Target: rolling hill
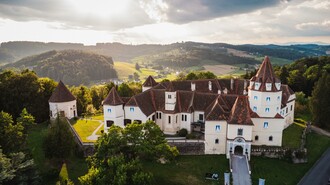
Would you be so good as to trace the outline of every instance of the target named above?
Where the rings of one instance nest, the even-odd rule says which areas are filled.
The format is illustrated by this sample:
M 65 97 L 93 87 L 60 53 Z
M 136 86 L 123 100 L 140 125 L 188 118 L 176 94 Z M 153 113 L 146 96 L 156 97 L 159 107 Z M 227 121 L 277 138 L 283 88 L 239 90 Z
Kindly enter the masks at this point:
M 78 85 L 82 84 L 87 85 L 93 81 L 107 80 L 111 78 L 117 78 L 117 73 L 114 68 L 114 64 L 112 58 L 107 56 L 100 55 L 93 53 L 84 51 L 76 50 L 67 50 L 57 51 L 53 50 L 53 51 L 46 52 L 38 55 L 35 55 L 24 58 L 14 63 L 5 65 L 3 68 L 14 68 L 23 69 L 27 68 L 36 72 L 38 76 L 44 77 L 48 77 L 58 81 L 60 80 L 64 81 L 67 85 Z

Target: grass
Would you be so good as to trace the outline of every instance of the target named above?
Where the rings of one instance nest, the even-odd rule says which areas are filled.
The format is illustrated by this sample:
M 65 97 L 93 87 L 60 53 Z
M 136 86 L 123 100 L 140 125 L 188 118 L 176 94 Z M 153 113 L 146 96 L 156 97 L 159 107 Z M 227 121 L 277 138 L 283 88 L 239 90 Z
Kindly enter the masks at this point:
M 114 67 L 117 72 L 119 80 L 120 79 L 126 79 L 126 80 L 128 79 L 128 75 L 133 75 L 134 72 L 136 72 L 135 65 L 133 63 L 121 62 L 114 62 Z
M 218 184 L 222 184 L 224 180 L 223 177 L 223 173 L 229 170 L 229 162 L 224 155 L 203 155 L 199 156 L 178 156 L 177 161 L 167 164 L 144 163 L 144 169 L 150 172 L 152 172 L 157 185 L 169 185 L 167 184 L 176 185 L 187 185 L 185 184 L 194 185 Z M 204 177 L 205 173 L 218 173 L 220 178 L 219 181 L 215 181 L 207 180 L 205 181 Z
M 102 113 L 101 115 L 97 115 L 93 116 L 92 117 L 93 120 L 97 120 L 104 121 L 104 116 Z
M 79 135 L 82 141 L 85 142 L 96 142 L 92 140 L 88 140 L 87 137 L 91 135 L 97 128 L 100 124 L 100 123 L 101 122 L 92 120 L 86 119 L 80 119 L 72 123 L 73 126 L 76 131 Z
M 328 147 L 330 147 L 330 138 L 316 134 L 317 133 L 311 133 L 307 135 L 308 163 L 304 164 L 293 164 L 283 160 L 276 159 L 272 159 L 260 157 L 252 157 L 250 162 L 252 170 L 252 184 L 258 184 L 258 178 L 262 178 L 266 179 L 266 185 L 276 185 L 280 184 L 287 185 L 296 185 L 299 181 L 305 174 L 313 165 L 319 158 Z
M 283 131 L 282 143 L 283 147 L 294 148 L 299 148 L 301 139 L 302 132 L 304 128 L 301 127 L 295 124 L 292 124 L 284 130 Z
M 57 180 L 58 180 L 59 174 L 61 168 L 61 164 L 53 160 L 46 159 L 44 152 L 42 148 L 43 141 L 47 134 L 48 128 L 48 123 L 44 122 L 46 123 L 39 124 L 35 126 L 28 130 L 28 134 L 27 141 L 28 147 L 30 150 L 35 163 L 38 169 L 43 180 L 43 184 L 55 185 Z M 80 158 L 73 156 L 66 160 L 67 167 L 69 175 L 69 177 L 75 184 L 79 184 L 78 179 L 81 176 L 87 173 L 88 170 L 86 162 L 84 158 Z
M 270 58 L 272 65 L 278 65 L 280 66 L 292 63 L 294 61 L 290 60 L 281 58 L 270 56 Z M 263 61 L 264 60 L 264 56 L 259 56 L 261 57 L 255 57 L 255 60 L 259 61 Z

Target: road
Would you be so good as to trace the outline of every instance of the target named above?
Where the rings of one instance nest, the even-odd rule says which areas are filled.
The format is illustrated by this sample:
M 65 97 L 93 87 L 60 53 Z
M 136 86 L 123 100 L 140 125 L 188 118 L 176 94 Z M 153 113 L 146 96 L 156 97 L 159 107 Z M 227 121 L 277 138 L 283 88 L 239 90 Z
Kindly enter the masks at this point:
M 327 149 L 327 150 L 321 157 L 314 165 L 305 175 L 300 181 L 298 184 L 299 185 L 327 185 L 328 181 L 330 177 L 330 148 Z
M 251 180 L 247 165 L 247 162 L 245 156 L 236 155 L 232 155 L 232 160 L 231 158 L 232 166 L 233 184 L 236 185 L 252 185 Z

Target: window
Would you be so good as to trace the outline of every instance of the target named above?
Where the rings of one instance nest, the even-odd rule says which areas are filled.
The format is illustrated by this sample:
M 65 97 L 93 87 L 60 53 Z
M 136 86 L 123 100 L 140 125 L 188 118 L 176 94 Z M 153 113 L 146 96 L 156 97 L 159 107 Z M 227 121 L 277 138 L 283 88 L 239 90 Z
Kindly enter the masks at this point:
M 111 127 L 114 123 L 114 121 L 108 120 L 106 122 L 107 127 Z
M 271 110 L 269 108 L 265 108 L 265 112 L 269 112 Z
M 53 115 L 51 110 L 50 113 L 50 117 L 54 117 L 51 115 Z
M 280 96 L 279 97 L 278 95 L 277 100 L 280 101 Z
M 176 124 L 178 121 L 178 116 L 176 114 Z
M 221 126 L 220 125 L 216 125 L 215 128 L 215 129 L 216 132 L 220 132 L 221 128 Z
M 253 108 L 254 113 L 255 112 L 257 111 L 257 107 L 255 105 Z
M 182 121 L 187 121 L 187 115 L 182 114 Z
M 199 120 L 201 121 L 205 120 L 202 118 L 204 117 L 203 114 L 199 114 Z
M 152 115 L 152 121 L 155 121 L 155 115 Z
M 168 116 L 168 123 L 171 124 L 171 116 Z
M 273 141 L 273 136 L 269 136 L 269 141 Z
M 286 113 L 288 113 L 288 106 L 286 109 Z
M 134 108 L 132 107 L 130 107 L 130 112 L 134 112 Z
M 159 119 L 162 119 L 162 114 L 163 113 L 159 112 Z
M 219 139 L 215 139 L 215 144 L 219 144 Z
M 106 112 L 111 113 L 111 109 L 110 108 L 106 110 L 108 111 Z
M 171 95 L 168 95 L 168 99 L 171 99 Z
M 126 125 L 131 124 L 131 120 L 129 119 L 124 119 L 124 126 L 128 126 Z
M 257 134 L 255 137 L 255 141 L 258 141 L 259 137 Z
M 292 104 L 290 110 L 292 111 L 293 110 L 293 106 Z
M 279 107 L 278 108 L 277 106 L 276 111 L 279 111 Z
M 254 100 L 258 100 L 258 96 L 254 96 Z
M 238 137 L 239 136 L 242 136 L 243 134 L 243 129 L 241 128 L 239 128 L 237 132 Z
M 268 128 L 268 122 L 264 122 L 264 124 L 263 128 Z
M 270 97 L 266 97 L 266 101 L 270 101 Z

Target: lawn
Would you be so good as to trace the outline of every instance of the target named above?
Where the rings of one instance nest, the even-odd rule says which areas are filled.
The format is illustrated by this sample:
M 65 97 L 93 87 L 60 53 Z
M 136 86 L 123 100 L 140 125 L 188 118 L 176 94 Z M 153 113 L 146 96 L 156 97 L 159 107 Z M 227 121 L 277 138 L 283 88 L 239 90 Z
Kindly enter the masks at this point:
M 316 162 L 326 149 L 330 147 L 330 138 L 313 133 L 309 133 L 307 137 L 308 161 L 308 163 L 304 164 L 293 164 L 283 160 L 275 159 L 271 159 L 260 157 L 252 157 L 250 162 L 252 170 L 252 178 L 253 184 L 258 184 L 258 178 L 266 178 L 266 185 L 276 185 L 280 184 L 287 185 L 296 185 L 299 181 L 312 166 Z
M 104 116 L 102 113 L 101 115 L 97 115 L 93 116 L 92 117 L 93 120 L 97 120 L 104 121 Z
M 97 128 L 100 124 L 100 122 L 98 121 L 87 119 L 80 119 L 76 121 L 71 122 L 74 128 L 79 135 L 82 141 L 85 142 L 96 142 L 92 140 L 88 140 L 87 137 L 91 135 Z
M 283 147 L 294 148 L 299 148 L 301 139 L 301 136 L 304 128 L 301 127 L 295 124 L 292 124 L 284 130 L 283 131 L 282 143 Z
M 30 129 L 28 131 L 27 143 L 30 150 L 33 158 L 43 180 L 43 184 L 55 185 L 56 181 L 58 180 L 58 176 L 61 165 L 57 164 L 50 160 L 45 158 L 45 155 L 42 146 L 43 141 L 47 133 L 48 123 L 43 123 L 37 125 Z M 87 165 L 84 158 L 80 158 L 73 156 L 71 158 L 66 160 L 70 179 L 76 184 L 78 184 L 78 177 L 79 177 L 87 173 L 88 169 L 87 170 Z
M 219 184 L 223 184 L 224 178 L 223 180 L 224 172 L 229 171 L 229 162 L 224 155 L 202 155 L 200 156 L 179 156 L 174 163 L 166 164 L 144 163 L 144 169 L 153 173 L 155 181 L 155 184 L 160 185 L 187 185 L 185 184 L 194 185 Z M 204 176 L 206 172 L 213 173 L 218 173 L 220 177 L 220 181 L 213 181 L 209 180 L 205 181 Z

